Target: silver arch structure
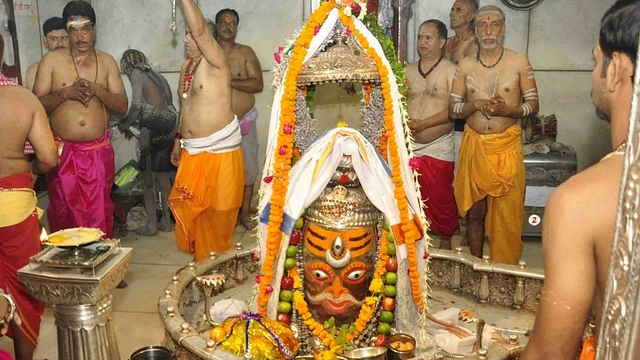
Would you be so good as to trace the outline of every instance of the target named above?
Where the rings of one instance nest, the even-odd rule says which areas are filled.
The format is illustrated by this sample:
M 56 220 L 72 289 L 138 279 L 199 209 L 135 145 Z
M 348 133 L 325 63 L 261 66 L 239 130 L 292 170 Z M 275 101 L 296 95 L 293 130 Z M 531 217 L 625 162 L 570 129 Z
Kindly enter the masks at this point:
M 599 330 L 596 359 L 601 360 L 605 359 L 609 360 L 640 359 L 640 106 L 640 54 L 637 59 L 632 106 L 626 152 L 624 156 L 624 164 L 613 245 L 606 290 L 603 317 Z

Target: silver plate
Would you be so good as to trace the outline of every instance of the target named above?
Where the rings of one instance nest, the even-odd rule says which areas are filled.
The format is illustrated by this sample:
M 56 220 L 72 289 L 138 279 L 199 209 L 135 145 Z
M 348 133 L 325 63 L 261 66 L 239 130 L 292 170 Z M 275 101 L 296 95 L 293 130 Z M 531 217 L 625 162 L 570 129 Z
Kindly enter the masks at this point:
M 49 246 L 37 254 L 30 258 L 30 263 L 53 267 L 66 268 L 79 268 L 90 269 L 94 268 L 111 255 L 115 249 L 120 247 L 120 240 L 116 239 L 106 239 L 82 248 L 73 250 L 69 250 L 54 246 Z

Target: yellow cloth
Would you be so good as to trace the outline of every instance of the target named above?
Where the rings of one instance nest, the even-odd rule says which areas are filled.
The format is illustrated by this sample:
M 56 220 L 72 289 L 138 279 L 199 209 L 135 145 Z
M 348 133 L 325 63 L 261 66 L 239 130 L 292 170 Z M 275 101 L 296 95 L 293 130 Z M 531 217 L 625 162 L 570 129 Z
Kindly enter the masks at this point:
M 521 142 L 521 128 L 517 125 L 512 126 L 503 133 L 483 135 L 476 132 L 466 125 L 459 154 L 458 167 L 454 185 L 455 198 L 460 215 L 464 217 L 473 204 L 487 197 L 487 214 L 485 220 L 485 235 L 491 244 L 491 261 L 510 264 L 516 264 L 519 259 L 523 245 L 521 238 L 524 219 L 525 168 Z
M 20 223 L 33 213 L 34 209 L 38 211 L 38 218 L 42 218 L 43 210 L 37 207 L 37 197 L 34 190 L 26 188 L 20 188 L 18 189 L 0 189 L 0 218 L 0 227 L 6 227 L 15 225 Z
M 168 199 L 168 203 L 176 219 L 176 236 L 178 248 L 191 253 L 195 255 L 195 262 L 208 258 L 211 251 L 219 253 L 230 249 L 238 212 L 242 202 L 244 185 L 243 151 L 239 148 L 229 152 L 215 154 L 207 152 L 192 155 L 183 149 L 175 182 Z

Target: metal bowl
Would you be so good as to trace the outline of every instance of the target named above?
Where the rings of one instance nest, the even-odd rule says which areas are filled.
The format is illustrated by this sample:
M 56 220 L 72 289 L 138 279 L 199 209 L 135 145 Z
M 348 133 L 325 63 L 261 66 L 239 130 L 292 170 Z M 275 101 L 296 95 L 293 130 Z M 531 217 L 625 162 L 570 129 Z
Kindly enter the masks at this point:
M 343 354 L 344 357 L 350 360 L 385 360 L 387 352 L 387 347 L 364 347 L 366 348 L 361 348 L 348 351 Z
M 139 349 L 132 354 L 130 360 L 170 360 L 174 359 L 171 353 L 167 348 L 160 346 L 150 346 Z
M 397 333 L 390 336 L 388 340 L 389 345 L 388 346 L 389 350 L 387 360 L 403 360 L 410 359 L 414 358 L 414 353 L 416 342 L 415 338 L 408 334 L 402 333 Z M 392 347 L 392 343 L 398 341 L 405 343 L 413 344 L 411 350 L 399 350 Z

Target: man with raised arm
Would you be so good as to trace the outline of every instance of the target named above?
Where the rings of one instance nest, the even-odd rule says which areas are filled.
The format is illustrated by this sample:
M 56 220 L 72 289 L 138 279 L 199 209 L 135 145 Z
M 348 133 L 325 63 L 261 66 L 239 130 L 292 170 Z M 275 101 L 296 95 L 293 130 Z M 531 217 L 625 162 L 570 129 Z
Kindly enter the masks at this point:
M 595 64 L 592 74 L 592 99 L 598 117 L 610 123 L 612 152 L 603 157 L 598 163 L 572 177 L 561 185 L 553 192 L 546 205 L 542 236 L 542 242 L 545 270 L 545 278 L 533 332 L 527 347 L 520 360 L 555 359 L 576 359 L 583 344 L 581 360 L 594 359 L 596 342 L 593 337 L 581 344 L 585 326 L 593 310 L 596 320 L 596 329 L 601 328 L 613 240 L 616 227 L 616 217 L 623 170 L 624 153 L 627 143 L 634 88 L 633 77 L 637 75 L 637 55 L 640 32 L 640 0 L 618 0 L 602 17 L 598 42 L 593 50 Z
M 242 135 L 242 147 L 244 158 L 245 174 L 243 200 L 239 216 L 240 223 L 248 230 L 253 230 L 258 223 L 252 218 L 250 207 L 253 196 L 254 183 L 258 175 L 259 168 L 258 157 L 258 144 L 256 122 L 259 113 L 255 107 L 255 93 L 261 92 L 263 88 L 263 80 L 261 67 L 258 59 L 252 48 L 235 42 L 238 30 L 239 16 L 235 10 L 226 8 L 221 10 L 216 14 L 215 21 L 218 31 L 220 45 L 224 50 L 231 73 L 232 101 L 233 112 L 238 116 Z
M 200 10 L 192 0 L 181 0 L 188 26 L 184 42 L 189 59 L 182 65 L 179 87 L 179 94 L 181 103 L 178 129 L 171 160 L 178 168 L 176 179 L 168 201 L 176 219 L 176 235 L 178 248 L 193 254 L 196 262 L 208 257 L 211 251 L 222 252 L 231 248 L 233 232 L 242 201 L 244 182 L 244 170 L 240 126 L 232 108 L 231 73 L 223 50 L 209 30 Z
M 457 213 L 452 185 L 454 178 L 454 125 L 448 116 L 448 102 L 456 66 L 443 57 L 442 50 L 446 42 L 447 28 L 440 20 L 430 19 L 420 25 L 417 38 L 417 46 L 420 60 L 407 66 L 406 77 L 409 86 L 407 94 L 408 113 L 410 117 L 409 126 L 412 132 L 414 141 L 414 154 L 419 161 L 418 178 L 425 214 L 430 224 L 430 229 L 441 237 L 440 248 L 451 249 L 451 238 L 458 225 Z
M 34 87 L 34 91 L 50 115 L 51 128 L 60 141 L 60 164 L 48 175 L 49 204 L 47 210 L 48 220 L 52 231 L 76 227 L 100 228 L 109 238 L 113 236 L 113 204 L 110 195 L 114 177 L 114 152 L 111 145 L 108 124 L 110 112 L 123 114 L 127 111 L 128 103 L 118 65 L 112 56 L 96 49 L 94 45 L 96 30 L 96 16 L 93 8 L 88 2 L 75 0 L 68 2 L 63 11 L 63 18 L 66 22 L 71 44 L 70 50 L 49 52 L 42 59 L 39 66 Z
M 474 56 L 466 57 L 460 63 L 453 82 L 448 115 L 454 119 L 467 119 L 458 160 L 458 167 L 454 184 L 454 191 L 459 213 L 467 218 L 467 236 L 471 254 L 482 258 L 485 235 L 491 244 L 491 261 L 515 265 L 519 260 L 523 245 L 521 238 L 524 219 L 525 168 L 521 142 L 521 130 L 518 119 L 537 114 L 539 105 L 536 82 L 532 68 L 526 56 L 503 47 L 502 42 L 506 29 L 504 12 L 496 6 L 485 6 L 477 11 L 475 32 L 481 48 Z
M 37 343 L 44 305 L 32 296 L 30 292 L 18 279 L 17 271 L 29 263 L 29 258 L 41 250 L 40 238 L 39 214 L 36 194 L 33 190 L 33 176 L 46 173 L 57 165 L 58 156 L 46 113 L 37 98 L 28 90 L 7 78 L 0 72 L 0 139 L 0 292 L 10 294 L 16 303 L 17 315 L 7 326 L 0 326 L 0 337 L 7 332 L 14 342 L 15 358 L 19 360 L 31 360 Z M 35 151 L 36 158 L 30 164 L 26 160 L 23 153 L 25 140 L 30 141 Z M 4 41 L 0 34 L 0 60 L 4 52 Z M 0 71 L 3 63 L 0 61 Z

